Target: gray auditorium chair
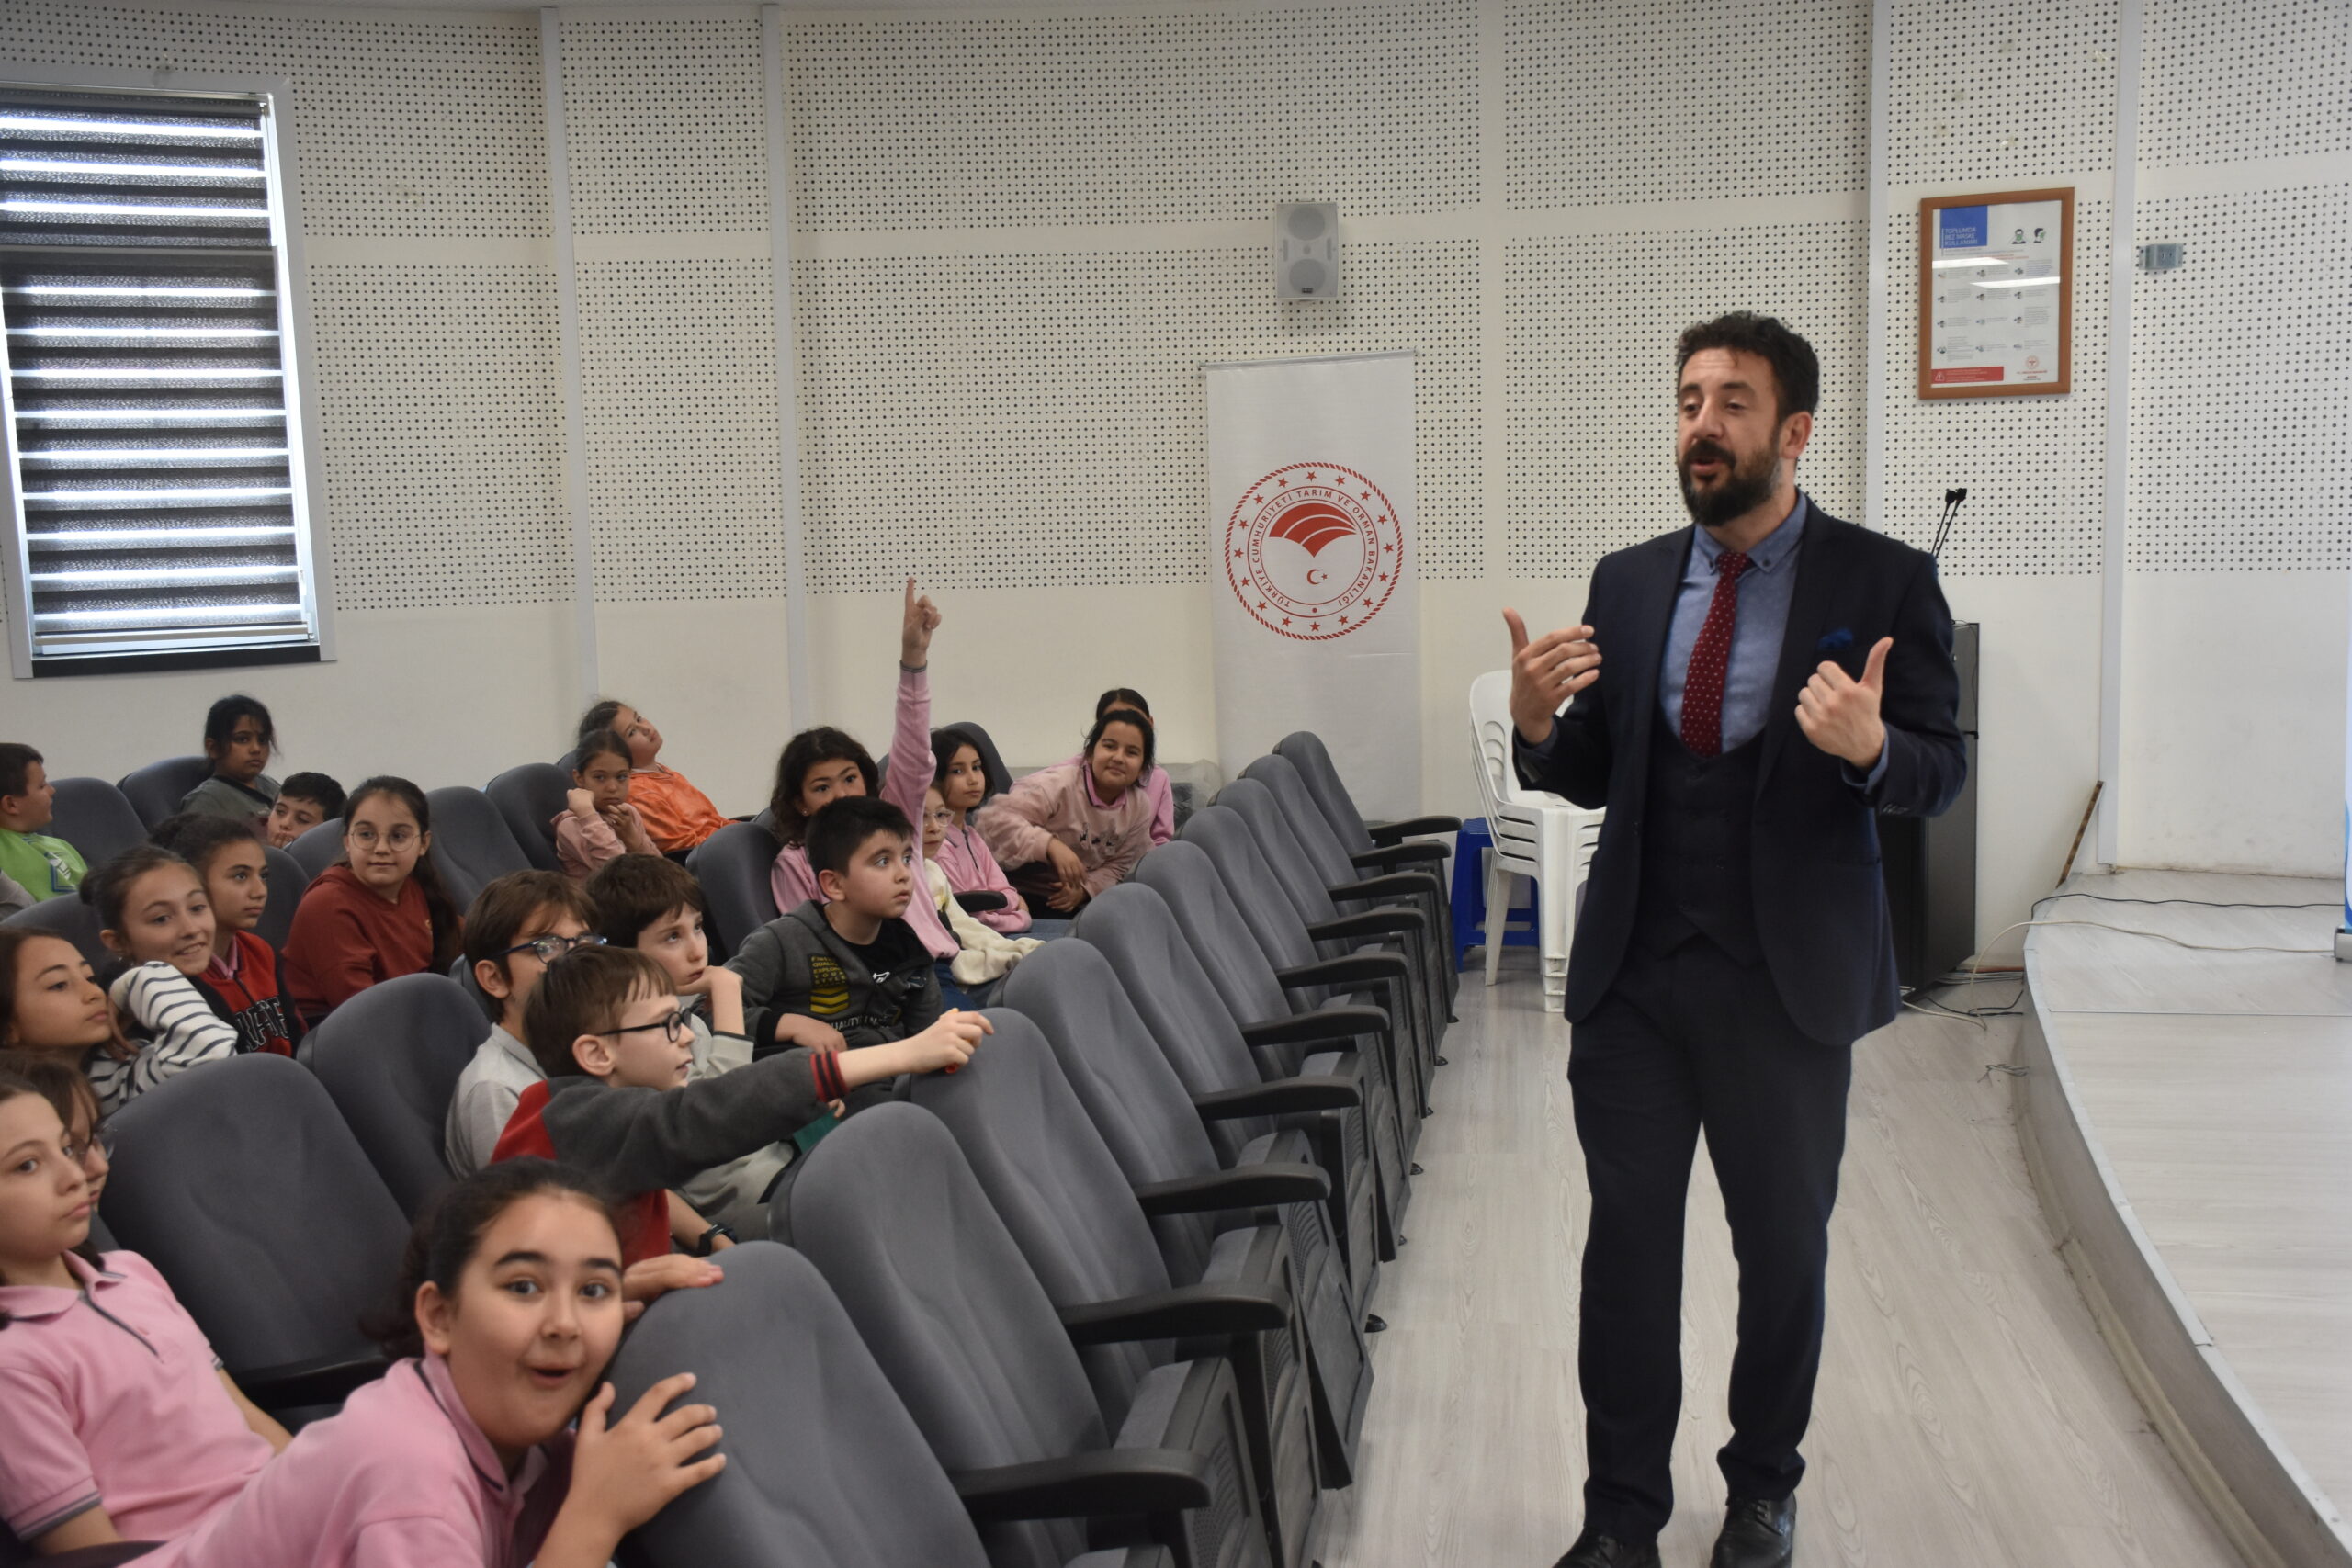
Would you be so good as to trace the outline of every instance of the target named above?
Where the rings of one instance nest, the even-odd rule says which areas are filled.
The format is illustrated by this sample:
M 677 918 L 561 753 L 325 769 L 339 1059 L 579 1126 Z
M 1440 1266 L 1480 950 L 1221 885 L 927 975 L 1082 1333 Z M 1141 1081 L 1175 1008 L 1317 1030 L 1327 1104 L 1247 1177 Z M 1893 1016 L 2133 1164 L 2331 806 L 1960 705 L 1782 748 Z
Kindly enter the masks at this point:
M 112 1169 L 101 1204 L 107 1225 L 122 1246 L 143 1255 L 163 1273 L 241 1388 L 261 1406 L 281 1414 L 328 1407 L 383 1367 L 382 1357 L 357 1324 L 390 1303 L 410 1225 L 318 1078 L 288 1057 L 254 1052 L 192 1068 L 136 1097 L 110 1118 Z
M 1295 1008 L 1211 863 L 1198 846 L 1176 840 L 1146 857 L 1168 862 L 1135 885 L 1150 890 L 1210 983 L 1210 997 L 1186 998 L 1180 1006 L 1196 1014 L 1195 1032 L 1242 1042 L 1263 1070 L 1274 1075 L 1341 1072 L 1358 1085 L 1362 1104 L 1339 1117 L 1339 1130 L 1352 1144 L 1361 1139 L 1363 1172 L 1378 1198 L 1373 1214 L 1379 1258 L 1394 1257 L 1411 1190 L 1409 1149 L 1403 1124 L 1419 1108 L 1413 1081 L 1391 1076 L 1410 1049 L 1384 1008 L 1328 1000 L 1317 994 L 1312 1009 Z M 1396 960 L 1386 957 L 1296 977 L 1302 985 L 1325 986 L 1336 977 L 1361 983 L 1379 971 L 1393 972 Z M 1159 997 L 1146 999 L 1129 979 L 1129 993 L 1148 1022 L 1157 1010 L 1174 1011 Z M 1359 1256 L 1351 1252 L 1351 1268 L 1361 1274 Z
M 499 810 L 481 791 L 466 786 L 449 786 L 429 791 L 426 797 L 432 818 L 432 861 L 459 912 L 466 910 L 483 886 L 500 876 L 533 867 Z
M 1305 1338 L 1295 1267 L 1281 1224 L 1239 1223 L 1216 1237 L 1207 1267 L 1198 1278 L 1171 1277 L 1146 1214 L 1228 1208 L 1243 1183 L 1279 1187 L 1265 1172 L 1254 1179 L 1226 1175 L 1136 1192 L 1131 1188 L 1033 1021 L 1001 1007 L 987 1012 L 995 1031 L 980 1052 L 958 1072 L 914 1078 L 909 1099 L 944 1123 L 1075 1341 L 1108 1427 L 1124 1423 L 1143 1378 L 1175 1359 L 1174 1339 L 1230 1360 L 1244 1400 L 1252 1468 L 1276 1568 L 1305 1568 L 1305 1547 L 1318 1501 Z M 1288 1173 L 1288 1185 L 1304 1196 L 1327 1190 L 1321 1168 L 1304 1162 Z
M 411 1219 L 454 1179 L 444 1156 L 447 1111 L 458 1077 L 491 1029 L 481 1006 L 457 982 L 435 973 L 404 976 L 370 987 L 337 1008 L 310 1033 L 303 1054 L 390 1191 Z
M 3 923 L 13 928 L 40 930 L 69 940 L 96 972 L 103 973 L 115 960 L 100 939 L 101 921 L 96 910 L 73 893 L 40 901 L 7 917 Z
M 992 739 L 985 728 L 972 721 L 957 721 L 951 725 L 941 725 L 939 728 L 955 728 L 969 734 L 979 750 L 986 777 L 988 795 L 991 797 L 1011 789 L 1013 780 Z
M 1331 889 L 1322 880 L 1269 789 L 1258 781 L 1238 778 L 1221 792 L 1216 806 L 1240 816 L 1274 874 L 1276 883 L 1302 920 L 1309 926 L 1335 933 L 1325 942 L 1324 953 L 1335 957 L 1362 946 L 1369 933 L 1351 933 L 1339 922 L 1345 912 L 1385 911 L 1399 929 L 1396 933 L 1419 976 L 1412 995 L 1419 1010 L 1408 1032 L 1420 1054 L 1426 1077 L 1442 1062 L 1442 1042 L 1450 1018 L 1448 983 L 1454 974 L 1451 955 L 1439 945 L 1425 915 L 1410 904 L 1410 888 L 1397 887 L 1395 902 L 1384 902 L 1379 890 L 1395 884 L 1419 884 L 1426 878 L 1408 873 Z M 1351 908 L 1343 910 L 1337 899 L 1349 897 Z
M 254 931 L 281 952 L 290 931 L 293 914 L 311 877 L 286 849 L 265 845 L 268 896 Z
M 549 764 L 532 762 L 508 769 L 490 781 L 484 792 L 501 814 L 515 841 L 536 869 L 560 870 L 552 824 L 556 817 L 566 808 L 571 775 Z
M 1351 1282 L 1328 1205 L 1329 1175 L 1317 1199 L 1276 1201 L 1263 1179 L 1288 1181 L 1291 1168 L 1316 1156 L 1305 1133 L 1294 1128 L 1261 1133 L 1243 1146 L 1229 1167 L 1222 1162 L 1204 1125 L 1253 1107 L 1230 1096 L 1204 1095 L 1197 1103 L 1159 1050 L 1102 953 L 1085 942 L 1057 942 L 1031 955 L 1006 979 L 1004 1005 L 1034 1021 L 1129 1186 L 1136 1190 L 1206 1189 L 1237 1179 L 1254 1207 L 1268 1202 L 1286 1231 L 1305 1314 L 1317 1429 L 1317 1469 L 1325 1487 L 1346 1486 L 1353 1478 L 1348 1421 L 1368 1394 L 1372 1371 L 1363 1335 L 1365 1304 L 1350 1297 Z M 1206 1213 L 1153 1213 L 1150 1224 L 1171 1279 L 1196 1280 L 1205 1271 L 1224 1216 Z
M 90 869 L 95 870 L 121 852 L 146 840 L 148 829 L 115 784 L 96 777 L 70 777 L 54 780 L 53 820 L 43 831 L 65 840 L 78 851 Z
M 1140 880 L 1162 892 L 1235 1017 L 1278 1016 L 1277 1006 L 1295 1014 L 1319 1010 L 1357 996 L 1408 1029 L 1375 1034 L 1382 1070 L 1396 1114 L 1392 1124 L 1397 1152 L 1408 1157 L 1418 1141 L 1428 1085 L 1408 1033 L 1420 1005 L 1413 985 L 1418 976 L 1404 954 L 1376 950 L 1327 957 L 1274 883 L 1274 874 L 1241 817 L 1216 805 L 1193 815 L 1178 841 L 1185 847 Z M 1221 884 L 1227 897 L 1219 902 L 1206 882 Z M 1251 961 L 1247 943 L 1254 940 L 1259 960 Z M 1230 908 L 1233 925 L 1216 925 Z M 1203 876 L 1203 854 L 1211 871 Z
M 202 755 L 164 758 L 135 770 L 119 781 L 118 787 L 149 830 L 179 811 L 181 799 L 212 774 L 211 761 Z
M 1318 1015 L 1270 1017 L 1243 1027 L 1229 1011 L 1165 899 L 1147 884 L 1130 880 L 1094 898 L 1078 923 L 1075 935 L 1103 952 L 1136 1012 L 1190 1093 L 1222 1109 L 1253 1111 L 1253 1117 L 1217 1120 L 1210 1131 L 1221 1158 L 1230 1164 L 1249 1141 L 1274 1128 L 1274 1117 L 1305 1132 L 1333 1183 L 1329 1206 L 1351 1280 L 1350 1300 L 1365 1304 L 1375 1297 L 1378 1262 L 1394 1233 L 1381 1223 L 1385 1195 L 1377 1141 L 1367 1123 L 1389 1111 L 1384 1102 L 1366 1103 L 1374 1069 L 1354 1045 L 1359 1035 L 1386 1021 L 1376 1009 L 1333 1010 Z M 1280 1058 L 1300 1045 L 1340 1045 L 1298 1060 L 1296 1072 Z
M 1414 1048 L 1396 1022 L 1411 1010 L 1411 967 L 1398 952 L 1352 952 L 1338 959 L 1324 958 L 1282 896 L 1240 818 L 1218 806 L 1195 810 L 1181 839 L 1154 850 L 1145 861 L 1168 861 L 1147 875 L 1136 866 L 1136 880 L 1161 895 L 1229 1013 L 1248 1022 L 1305 1015 L 1328 1028 L 1319 1043 L 1358 1043 L 1366 1055 L 1366 1087 L 1379 1104 L 1367 1100 L 1389 1223 L 1402 1215 L 1408 1194 L 1406 1162 L 1419 1137 L 1423 1084 L 1414 1064 Z M 1281 1063 L 1294 1068 L 1304 1043 L 1285 1043 Z
M 333 818 L 304 830 L 287 850 L 311 882 L 344 857 L 345 822 L 339 818 Z
M 1322 740 L 1311 731 L 1299 731 L 1284 738 L 1272 750 L 1295 766 L 1317 803 L 1351 856 L 1365 857 L 1371 852 L 1396 846 L 1419 836 L 1458 832 L 1464 825 L 1458 817 L 1432 815 L 1368 825 L 1358 811 Z M 1400 862 L 1359 858 L 1360 865 L 1388 867 Z
M 1264 1568 L 1269 1560 L 1249 1458 L 1242 1403 L 1230 1364 L 1217 1358 L 1172 1362 L 1147 1373 L 1114 1441 L 1064 1324 L 946 1129 L 925 1110 L 894 1102 L 851 1116 L 810 1152 L 772 1205 L 771 1234 L 806 1254 L 832 1290 L 941 1464 L 980 1521 L 991 1568 L 1058 1568 L 1088 1547 L 1129 1543 L 1088 1539 L 1078 1517 L 1105 1512 L 1105 1499 L 1143 1520 L 1148 1540 L 1170 1549 L 1180 1568 Z M 985 1512 L 989 1493 L 1008 1494 L 1019 1506 L 1008 1517 Z M 1043 1490 L 1061 1495 L 1049 1509 L 1035 1501 Z
M 726 1253 L 724 1280 L 712 1287 L 673 1291 L 653 1303 L 624 1340 L 611 1369 L 617 1409 L 627 1411 L 655 1382 L 684 1371 L 696 1374 L 688 1400 L 716 1407 L 728 1464 L 718 1475 L 683 1494 L 628 1539 L 620 1560 L 651 1568 L 988 1568 L 989 1560 L 964 1502 L 861 1339 L 841 1303 L 806 1257 L 773 1243 L 751 1241 Z M 1172 1558 L 1159 1547 L 1087 1554 L 1067 1568 L 1172 1568 Z
M 1449 1020 L 1460 976 L 1453 961 L 1449 889 L 1445 878 L 1447 852 L 1443 845 L 1426 840 L 1371 852 L 1394 863 L 1367 866 L 1350 854 L 1322 812 L 1295 765 L 1277 753 L 1268 753 L 1245 767 L 1241 776 L 1271 790 L 1283 818 L 1339 905 L 1403 901 L 1420 911 L 1432 936 L 1424 943 L 1432 959 L 1431 978 L 1442 987 L 1439 998 Z
M 769 880 L 770 869 L 781 848 L 773 834 L 756 823 L 729 822 L 692 852 L 686 863 L 700 883 L 708 905 L 708 928 L 714 962 L 732 955 L 750 934 L 778 916 Z

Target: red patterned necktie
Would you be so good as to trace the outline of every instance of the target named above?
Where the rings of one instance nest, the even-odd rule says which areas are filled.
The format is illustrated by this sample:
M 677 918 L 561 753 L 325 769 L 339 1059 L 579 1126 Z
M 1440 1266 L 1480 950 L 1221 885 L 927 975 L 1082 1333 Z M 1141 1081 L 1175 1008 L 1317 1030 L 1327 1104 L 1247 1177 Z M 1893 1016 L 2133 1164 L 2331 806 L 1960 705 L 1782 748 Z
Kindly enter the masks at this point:
M 1716 558 L 1717 579 L 1707 616 L 1690 655 L 1682 698 L 1679 733 L 1684 745 L 1697 757 L 1713 759 L 1722 752 L 1722 708 L 1736 609 L 1738 581 L 1750 561 L 1747 554 L 1726 550 Z

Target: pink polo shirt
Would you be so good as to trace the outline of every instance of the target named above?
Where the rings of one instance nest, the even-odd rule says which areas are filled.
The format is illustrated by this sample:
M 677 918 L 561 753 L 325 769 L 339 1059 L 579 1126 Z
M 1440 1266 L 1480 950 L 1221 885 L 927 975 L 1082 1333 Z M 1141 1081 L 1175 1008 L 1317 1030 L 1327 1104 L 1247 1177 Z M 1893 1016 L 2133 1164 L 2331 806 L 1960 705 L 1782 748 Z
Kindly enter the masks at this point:
M 337 1416 L 307 1427 L 258 1480 L 198 1531 L 140 1560 L 151 1568 L 521 1568 L 535 1557 L 569 1486 L 570 1437 L 532 1450 L 512 1480 L 459 1399 L 441 1357 L 398 1361 L 383 1378 L 355 1392 Z
M 202 1332 L 151 1264 L 134 1252 L 114 1251 L 96 1269 L 71 1253 L 64 1258 L 79 1287 L 0 1287 L 0 1306 L 12 1319 L 0 1341 L 0 1515 L 20 1540 L 29 1540 L 101 1505 L 125 1540 L 165 1540 L 187 1533 L 234 1499 L 273 1457 L 268 1442 L 251 1430 L 218 1376 L 218 1359 Z

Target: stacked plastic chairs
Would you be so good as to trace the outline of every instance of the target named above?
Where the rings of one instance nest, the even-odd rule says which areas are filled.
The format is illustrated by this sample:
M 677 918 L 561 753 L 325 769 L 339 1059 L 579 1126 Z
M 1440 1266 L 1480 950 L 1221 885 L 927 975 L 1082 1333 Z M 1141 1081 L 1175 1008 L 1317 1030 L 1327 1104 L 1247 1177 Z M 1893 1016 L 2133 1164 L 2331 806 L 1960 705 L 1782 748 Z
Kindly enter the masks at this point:
M 1469 697 L 1474 766 L 1494 846 L 1485 880 L 1486 980 L 1495 985 L 1515 877 L 1525 876 L 1536 885 L 1540 933 L 1539 949 L 1546 1004 L 1555 1008 L 1563 1001 L 1577 908 L 1577 896 L 1598 846 L 1602 812 L 1581 809 L 1558 796 L 1521 786 L 1512 759 L 1512 727 L 1508 705 L 1510 672 L 1504 671 L 1485 672 L 1472 682 Z

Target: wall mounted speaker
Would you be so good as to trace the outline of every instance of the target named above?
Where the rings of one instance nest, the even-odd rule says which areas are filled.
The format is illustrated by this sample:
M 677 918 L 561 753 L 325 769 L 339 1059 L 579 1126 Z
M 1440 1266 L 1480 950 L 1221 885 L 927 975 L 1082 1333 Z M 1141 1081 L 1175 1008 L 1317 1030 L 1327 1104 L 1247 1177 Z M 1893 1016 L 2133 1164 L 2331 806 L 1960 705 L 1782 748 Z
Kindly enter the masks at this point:
M 1278 204 L 1275 216 L 1273 270 L 1276 296 L 1283 299 L 1321 299 L 1337 298 L 1340 294 L 1339 210 L 1336 201 Z

